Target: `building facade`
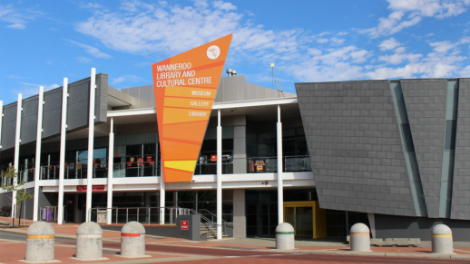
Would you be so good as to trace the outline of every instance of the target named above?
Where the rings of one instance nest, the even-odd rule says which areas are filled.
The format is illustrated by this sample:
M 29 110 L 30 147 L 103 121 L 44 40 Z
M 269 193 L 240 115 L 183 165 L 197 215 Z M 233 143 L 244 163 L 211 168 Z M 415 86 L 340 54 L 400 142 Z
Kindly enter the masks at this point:
M 454 240 L 463 240 L 470 232 L 470 179 L 468 135 L 466 124 L 469 79 L 431 79 L 387 81 L 366 81 L 296 84 L 297 94 L 284 93 L 283 97 L 276 91 L 247 82 L 244 76 L 225 77 L 221 80 L 192 181 L 184 183 L 163 183 L 161 179 L 160 151 L 153 85 L 116 90 L 109 85 L 107 73 L 92 76 L 37 95 L 2 107 L 0 169 L 5 172 L 12 165 L 18 170 L 18 177 L 35 196 L 22 207 L 28 219 L 67 222 L 99 221 L 99 212 L 108 210 L 107 221 L 112 223 L 134 220 L 149 223 L 161 223 L 158 207 L 175 207 L 192 209 L 209 217 L 216 214 L 217 162 L 222 164 L 222 213 L 224 221 L 233 224 L 231 234 L 236 237 L 273 236 L 280 219 L 294 224 L 297 237 L 347 237 L 350 226 L 357 222 L 364 222 L 371 228 L 372 236 L 377 238 L 414 237 L 430 240 L 430 227 L 437 223 L 444 223 L 462 232 L 454 232 Z M 0 190 L 0 206 L 12 206 L 11 194 Z M 219 124 L 221 128 L 222 157 L 216 158 Z M 1 183 L 8 184 L 9 180 L 2 176 Z

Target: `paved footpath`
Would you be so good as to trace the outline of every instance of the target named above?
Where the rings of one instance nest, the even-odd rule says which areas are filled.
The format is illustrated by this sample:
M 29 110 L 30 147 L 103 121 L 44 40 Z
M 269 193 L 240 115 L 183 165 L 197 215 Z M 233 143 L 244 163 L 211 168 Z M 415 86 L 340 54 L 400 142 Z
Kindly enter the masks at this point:
M 340 242 L 328 241 L 296 241 L 296 249 L 291 251 L 279 251 L 275 249 L 275 239 L 228 239 L 200 242 L 165 237 L 151 236 L 146 236 L 146 254 L 151 257 L 136 259 L 125 259 L 119 256 L 120 248 L 120 232 L 115 231 L 103 230 L 103 257 L 110 259 L 101 261 L 89 261 L 85 263 L 155 263 L 159 262 L 166 263 L 254 263 L 258 264 L 265 263 L 271 264 L 276 263 L 424 263 L 428 264 L 439 263 L 470 263 L 470 248 L 455 248 L 455 254 L 436 255 L 431 253 L 431 247 L 373 247 L 371 253 L 354 253 L 349 251 L 349 246 Z M 25 235 L 27 228 L 4 228 L 0 227 L 0 263 L 19 263 L 25 257 Z M 84 263 L 77 260 L 72 259 L 75 253 L 75 235 L 79 224 L 66 224 L 62 225 L 52 224 L 56 233 L 55 250 L 55 258 L 63 263 Z M 0 217 L 0 222 L 12 221 L 7 218 Z M 33 223 L 26 220 L 27 225 Z

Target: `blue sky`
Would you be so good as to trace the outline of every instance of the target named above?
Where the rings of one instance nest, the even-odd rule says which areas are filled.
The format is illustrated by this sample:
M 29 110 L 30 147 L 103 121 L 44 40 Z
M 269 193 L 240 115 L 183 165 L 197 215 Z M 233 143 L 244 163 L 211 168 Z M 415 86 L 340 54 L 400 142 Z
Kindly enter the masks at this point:
M 271 62 L 276 63 L 274 78 L 279 80 L 285 91 L 295 92 L 294 82 L 336 81 L 370 79 L 470 77 L 470 0 L 397 0 L 277 1 L 273 0 L 245 1 L 85 1 L 36 1 L 28 0 L 14 1 L 2 0 L 0 4 L 0 99 L 7 103 L 16 101 L 18 92 L 25 97 L 37 94 L 40 84 L 49 89 L 60 86 L 65 76 L 71 82 L 89 77 L 91 67 L 97 68 L 97 72 L 109 74 L 109 84 L 117 89 L 152 84 L 151 64 L 230 33 L 234 34 L 229 55 L 225 67 L 237 70 L 239 75 L 245 75 L 247 81 L 271 88 Z

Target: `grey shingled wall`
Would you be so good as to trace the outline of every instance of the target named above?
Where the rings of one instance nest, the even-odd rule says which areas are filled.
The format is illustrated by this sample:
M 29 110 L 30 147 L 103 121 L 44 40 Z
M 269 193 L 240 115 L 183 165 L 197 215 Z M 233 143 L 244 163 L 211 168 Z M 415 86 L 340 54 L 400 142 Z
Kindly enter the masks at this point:
M 38 100 L 38 96 L 34 96 L 23 100 L 22 104 L 23 112 L 22 110 L 21 127 L 21 145 L 36 141 L 37 124 Z
M 18 103 L 14 102 L 3 107 L 3 115 L 4 115 L 2 119 L 2 139 L 1 141 L 2 151 L 6 150 L 10 148 L 14 147 L 15 143 L 16 120 L 17 110 L 17 104 Z
M 470 79 L 459 79 L 459 93 L 457 127 L 454 173 L 451 215 L 451 219 L 470 219 Z
M 446 122 L 445 116 L 447 89 L 447 79 L 420 79 L 418 80 L 400 80 L 403 92 L 414 144 L 419 170 L 425 198 L 428 217 L 433 218 L 437 218 L 439 214 L 440 186 L 442 175 L 443 154 Z
M 321 208 L 352 211 L 410 216 L 416 215 L 399 132 L 388 81 L 358 81 L 354 82 L 308 83 L 296 84 L 299 106 L 304 127 L 320 204 Z

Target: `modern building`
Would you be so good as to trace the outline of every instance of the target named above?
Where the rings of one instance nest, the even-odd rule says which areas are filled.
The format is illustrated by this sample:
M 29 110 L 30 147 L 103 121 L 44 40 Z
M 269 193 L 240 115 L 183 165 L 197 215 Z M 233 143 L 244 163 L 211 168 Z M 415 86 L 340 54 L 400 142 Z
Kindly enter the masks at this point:
M 280 219 L 292 223 L 298 237 L 316 238 L 331 237 L 347 237 L 349 228 L 356 222 L 362 222 L 370 226 L 372 236 L 378 238 L 409 237 L 430 240 L 430 228 L 436 223 L 445 223 L 454 230 L 454 240 L 463 242 L 470 233 L 470 109 L 470 79 L 426 79 L 390 81 L 386 80 L 312 83 L 296 83 L 297 94 L 283 93 L 247 82 L 244 76 L 230 76 L 221 79 L 192 182 L 162 183 L 158 129 L 153 85 L 116 90 L 108 84 L 108 74 L 92 76 L 39 94 L 1 107 L 1 138 L 0 167 L 3 172 L 13 165 L 27 190 L 36 195 L 22 207 L 28 220 L 55 220 L 61 223 L 82 222 L 92 218 L 99 221 L 100 213 L 110 209 L 105 221 L 113 223 L 134 220 L 149 223 L 161 223 L 159 207 L 177 207 L 195 210 L 210 218 L 216 215 L 217 162 L 222 163 L 222 210 L 224 222 L 232 223 L 234 237 L 273 236 Z M 0 206 L 12 206 L 11 194 L 0 190 Z M 220 117 L 222 157 L 217 158 L 217 128 Z M 1 184 L 7 184 L 10 180 L 1 176 Z

